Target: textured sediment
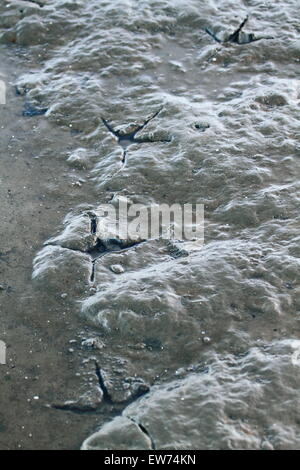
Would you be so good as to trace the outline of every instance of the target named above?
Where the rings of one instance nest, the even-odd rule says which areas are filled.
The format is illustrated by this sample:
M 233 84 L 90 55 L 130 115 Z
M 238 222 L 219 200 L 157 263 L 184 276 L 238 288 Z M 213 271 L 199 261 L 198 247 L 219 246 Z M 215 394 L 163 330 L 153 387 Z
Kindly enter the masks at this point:
M 210 2 L 199 7 L 199 1 L 177 2 L 145 0 L 140 10 L 132 0 L 115 3 L 53 0 L 36 2 L 6 1 L 1 7 L 0 38 L 4 52 L 15 50 L 30 62 L 14 80 L 23 123 L 32 119 L 41 130 L 39 139 L 53 140 L 34 153 L 47 167 L 60 175 L 42 182 L 46 203 L 55 201 L 57 214 L 42 218 L 45 225 L 28 256 L 34 259 L 32 281 L 26 280 L 34 306 L 40 302 L 40 320 L 36 323 L 34 311 L 27 322 L 43 332 L 43 317 L 49 318 L 49 309 L 56 312 L 52 333 L 61 330 L 56 348 L 62 348 L 67 364 L 55 373 L 65 377 L 51 392 L 44 390 L 45 412 L 68 417 L 75 428 L 77 412 L 84 414 L 74 447 L 108 449 L 261 449 L 299 448 L 297 406 L 297 378 L 299 374 L 299 181 L 299 45 L 295 1 L 267 5 L 255 1 L 245 7 L 244 2 Z M 105 203 L 116 204 L 122 199 L 130 204 L 205 204 L 205 243 L 127 237 L 121 243 L 102 212 Z M 247 44 L 219 44 L 204 30 L 232 32 L 249 13 L 251 18 L 245 28 L 249 32 L 275 38 Z M 150 120 L 137 136 L 126 143 L 126 157 L 120 136 Z M 74 376 L 66 387 L 65 374 Z M 83 440 L 99 426 L 100 430 Z M 63 336 L 65 326 L 70 334 Z

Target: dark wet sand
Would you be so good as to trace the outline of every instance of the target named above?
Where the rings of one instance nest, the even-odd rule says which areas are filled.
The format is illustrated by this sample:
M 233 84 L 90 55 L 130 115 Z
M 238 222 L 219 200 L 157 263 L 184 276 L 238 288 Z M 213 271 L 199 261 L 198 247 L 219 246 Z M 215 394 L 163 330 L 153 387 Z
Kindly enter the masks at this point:
M 73 189 L 66 174 L 68 169 L 64 156 L 68 149 L 72 138 L 69 134 L 51 126 L 45 119 L 37 117 L 27 118 L 22 116 L 24 98 L 16 95 L 12 84 L 16 76 L 25 71 L 27 64 L 19 57 L 12 58 L 11 50 L 1 47 L 1 71 L 8 83 L 7 106 L 1 106 L 0 125 L 1 184 L 0 188 L 1 234 L 0 282 L 5 288 L 0 294 L 0 310 L 1 320 L 0 339 L 7 343 L 7 365 L 0 365 L 1 400 L 0 405 L 0 449 L 78 449 L 83 439 L 88 433 L 92 426 L 98 426 L 101 416 L 82 413 L 60 412 L 47 406 L 51 402 L 73 399 L 72 392 L 79 391 L 83 378 L 75 375 L 76 370 L 80 370 L 81 357 L 68 352 L 74 339 L 78 342 L 77 332 L 82 330 L 82 325 L 73 314 L 67 299 L 61 298 L 59 294 L 52 296 L 43 291 L 39 297 L 32 290 L 32 260 L 36 252 L 48 237 L 53 234 L 53 229 L 61 223 L 62 216 L 74 205 L 80 202 L 80 189 Z M 43 154 L 51 154 L 51 158 L 42 158 Z M 90 378 L 89 372 L 95 369 L 89 368 L 86 381 Z M 66 191 L 66 184 L 71 188 Z

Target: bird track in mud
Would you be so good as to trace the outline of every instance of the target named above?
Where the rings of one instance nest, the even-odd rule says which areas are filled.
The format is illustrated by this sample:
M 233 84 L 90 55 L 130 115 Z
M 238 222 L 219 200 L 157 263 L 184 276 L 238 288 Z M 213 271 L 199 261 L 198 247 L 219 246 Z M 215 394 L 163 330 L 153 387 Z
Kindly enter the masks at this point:
M 126 160 L 127 152 L 127 148 L 131 145 L 137 143 L 137 144 L 148 143 L 162 142 L 166 143 L 171 141 L 171 139 L 152 139 L 146 135 L 142 138 L 137 138 L 136 134 L 146 127 L 150 121 L 151 121 L 160 113 L 163 108 L 161 108 L 153 114 L 148 118 L 140 125 L 136 125 L 134 129 L 132 130 L 122 132 L 122 130 L 116 130 L 111 126 L 107 120 L 101 117 L 102 122 L 111 134 L 117 138 L 119 144 L 123 149 L 122 163 L 125 164 Z
M 98 361 L 94 358 L 92 358 L 95 366 L 95 375 L 97 378 L 98 386 L 102 393 L 102 398 L 101 405 L 113 406 L 118 414 L 120 415 L 126 407 L 136 401 L 137 399 L 146 394 L 150 391 L 150 387 L 145 383 L 140 383 L 138 388 L 132 391 L 129 397 L 119 401 L 114 401 L 107 387 L 103 372 L 100 366 Z M 93 412 L 97 411 L 99 404 L 93 408 L 85 404 L 79 404 L 79 400 L 75 401 L 69 401 L 62 403 L 54 403 L 50 405 L 52 408 L 63 411 L 69 411 L 77 413 L 80 412 Z M 144 433 L 148 435 L 152 442 L 152 440 L 147 432 L 143 431 Z M 138 423 L 137 423 L 141 430 L 142 428 Z
M 244 41 L 240 36 L 240 32 L 241 33 L 243 28 L 247 22 L 249 18 L 248 15 L 241 23 L 237 29 L 224 40 L 222 40 L 214 33 L 208 28 L 205 28 L 205 30 L 214 40 L 220 44 L 225 44 L 229 43 L 241 45 L 250 44 L 250 43 L 265 39 L 267 40 L 274 39 L 274 37 L 269 36 L 257 37 L 252 33 L 244 33 L 245 35 Z
M 95 281 L 95 266 L 98 259 L 114 251 L 119 252 L 137 245 L 142 242 L 131 243 L 126 246 L 121 246 L 121 243 L 116 240 L 111 241 L 111 249 L 109 249 L 101 239 L 97 237 L 97 215 L 90 215 L 90 223 L 91 233 L 95 238 L 94 244 L 86 250 L 75 250 L 89 255 L 91 260 L 92 268 L 90 279 L 92 283 Z M 137 125 L 135 129 L 121 134 L 122 130 L 115 129 L 107 120 L 101 117 L 103 123 L 108 131 L 116 138 L 118 143 L 123 148 L 122 164 L 126 164 L 127 149 L 130 145 L 143 143 L 168 142 L 172 140 L 154 140 L 147 136 L 141 138 L 135 137 L 139 132 L 146 127 L 148 123 L 157 117 L 161 110 L 161 108 L 142 123 L 141 125 Z M 98 378 L 99 386 L 103 394 L 103 402 L 112 405 L 113 401 L 105 383 L 105 379 L 98 362 L 95 361 L 96 374 Z M 245 44 L 265 38 L 255 38 L 249 34 L 249 42 L 240 43 L 240 33 L 247 20 L 247 17 L 236 31 L 230 36 L 228 40 L 223 42 L 229 42 L 239 44 Z M 151 440 L 152 449 L 155 449 L 155 443 L 144 426 L 130 418 L 132 422 L 136 424 L 143 433 Z M 122 403 L 126 406 L 133 401 L 142 395 L 135 395 L 126 400 Z M 217 42 L 222 43 L 214 34 L 207 30 L 207 31 Z
M 90 221 L 90 232 L 94 239 L 94 243 L 89 247 L 85 250 L 77 248 L 71 248 L 58 245 L 67 250 L 80 253 L 86 254 L 90 256 L 91 265 L 91 269 L 90 282 L 93 283 L 95 275 L 95 265 L 98 260 L 103 257 L 113 252 L 117 253 L 122 252 L 146 242 L 146 240 L 123 240 L 116 238 L 109 239 L 104 241 L 100 238 L 97 237 L 97 224 L 98 226 L 97 217 L 95 214 L 88 214 Z M 56 244 L 46 243 L 47 246 L 57 246 Z M 0 260 L 1 258 L 1 252 L 0 254 Z

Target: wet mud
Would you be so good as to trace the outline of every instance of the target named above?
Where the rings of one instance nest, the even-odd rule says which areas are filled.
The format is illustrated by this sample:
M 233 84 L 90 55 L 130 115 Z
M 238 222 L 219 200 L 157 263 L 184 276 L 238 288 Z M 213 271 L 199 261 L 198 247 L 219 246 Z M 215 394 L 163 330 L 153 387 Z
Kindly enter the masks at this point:
M 297 2 L 211 2 L 201 5 L 195 0 L 173 2 L 145 0 L 138 10 L 133 2 L 41 0 L 36 2 L 6 0 L 0 5 L 0 51 L 4 61 L 0 71 L 8 86 L 8 100 L 1 117 L 1 208 L 3 217 L 0 258 L 1 339 L 8 343 L 8 365 L 1 366 L 0 448 L 141 449 L 299 449 L 298 385 L 300 368 L 299 279 L 300 270 L 299 227 L 299 32 Z M 116 205 L 121 199 L 131 204 L 205 204 L 205 243 L 157 239 L 118 239 L 102 209 L 105 203 Z

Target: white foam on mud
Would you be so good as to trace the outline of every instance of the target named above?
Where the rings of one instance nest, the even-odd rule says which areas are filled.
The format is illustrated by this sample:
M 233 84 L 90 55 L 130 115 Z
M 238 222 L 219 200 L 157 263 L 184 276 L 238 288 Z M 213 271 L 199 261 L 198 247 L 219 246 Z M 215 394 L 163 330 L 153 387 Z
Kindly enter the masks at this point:
M 35 258 L 33 278 L 44 289 L 70 291 L 71 297 L 80 298 L 82 319 L 104 337 L 113 362 L 121 357 L 124 362 L 121 374 L 113 376 L 121 391 L 125 374 L 138 374 L 155 386 L 150 395 L 135 403 L 84 443 L 83 448 L 150 448 L 155 443 L 160 449 L 236 448 L 299 448 L 296 387 L 297 357 L 292 364 L 290 350 L 299 336 L 299 181 L 299 77 L 298 2 L 259 2 L 208 1 L 199 6 L 199 0 L 144 0 L 138 9 L 135 2 L 45 0 L 33 2 L 5 1 L 0 6 L 0 43 L 29 48 L 34 65 L 31 72 L 17 79 L 17 90 L 31 107 L 48 109 L 43 118 L 72 132 L 75 146 L 65 158 L 70 172 L 86 177 L 90 184 L 83 196 L 82 207 L 77 207 L 65 218 L 63 230 L 51 238 Z M 203 248 L 158 240 L 148 240 L 135 246 L 128 243 L 124 250 L 110 250 L 109 239 L 101 230 L 91 234 L 90 213 L 97 214 L 97 207 L 125 196 L 135 203 L 201 203 L 205 205 L 205 244 Z M 102 117 L 116 128 L 142 122 L 162 107 L 161 112 L 140 132 L 146 141 L 128 146 L 125 166 L 122 162 L 123 149 L 103 124 Z M 220 45 L 204 31 L 207 26 L 218 34 L 231 33 L 249 13 L 246 31 L 276 37 L 247 45 Z M 92 264 L 90 251 L 100 239 L 108 251 Z M 209 361 L 209 373 L 189 373 Z M 92 187 L 95 194 L 94 204 L 84 207 Z M 184 371 L 182 381 L 174 382 L 178 368 Z M 143 432 L 136 422 L 141 422 L 150 435 Z

